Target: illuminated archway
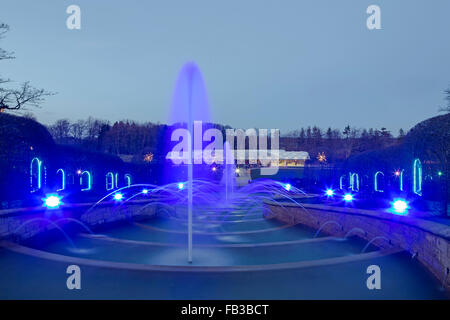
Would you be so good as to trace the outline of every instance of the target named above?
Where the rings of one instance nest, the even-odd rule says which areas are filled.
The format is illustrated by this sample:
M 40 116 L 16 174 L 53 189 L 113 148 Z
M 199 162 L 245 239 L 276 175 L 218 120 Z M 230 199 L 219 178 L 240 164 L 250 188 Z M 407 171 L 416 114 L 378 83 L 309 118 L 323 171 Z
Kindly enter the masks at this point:
M 118 173 L 115 173 L 114 180 L 115 188 L 118 188 L 118 177 L 119 179 Z
M 80 184 L 82 187 L 81 192 L 82 191 L 87 191 L 91 190 L 92 186 L 92 177 L 90 172 L 88 171 L 84 171 L 81 173 L 80 180 Z M 86 180 L 84 179 L 87 179 L 87 183 L 85 183 Z M 86 187 L 83 188 L 83 185 L 84 186 Z
M 132 182 L 132 176 L 129 174 L 125 174 L 125 178 L 127 186 L 131 186 Z
M 346 186 L 347 188 L 346 182 L 345 184 L 344 178 L 345 180 L 347 176 L 346 175 L 342 175 L 339 180 L 339 186 L 340 190 L 343 190 Z
M 380 174 L 383 178 L 384 177 L 384 173 L 380 171 L 377 171 L 374 176 L 374 190 L 377 192 L 385 192 L 383 191 L 385 190 L 380 188 L 379 178 Z M 384 187 L 384 182 L 383 185 Z
M 38 158 L 36 157 L 31 160 L 30 167 L 30 184 L 31 192 L 35 192 L 42 188 L 42 161 Z
M 60 181 L 60 184 L 56 185 L 60 188 L 57 188 L 57 191 L 60 191 L 65 190 L 66 182 L 65 171 L 62 169 L 58 169 L 57 172 L 57 177 L 59 173 L 61 177 L 59 181 Z
M 114 176 L 112 172 L 108 172 L 106 175 L 106 190 L 108 191 L 114 189 Z
M 400 191 L 404 191 L 404 186 L 403 182 L 404 176 L 404 170 L 403 168 L 400 172 L 399 181 L 400 187 Z
M 421 197 L 422 193 L 422 166 L 421 162 L 418 158 L 414 160 L 413 165 L 413 192 Z
M 360 185 L 359 179 L 359 175 L 356 173 L 350 173 L 350 186 L 352 191 L 359 191 Z

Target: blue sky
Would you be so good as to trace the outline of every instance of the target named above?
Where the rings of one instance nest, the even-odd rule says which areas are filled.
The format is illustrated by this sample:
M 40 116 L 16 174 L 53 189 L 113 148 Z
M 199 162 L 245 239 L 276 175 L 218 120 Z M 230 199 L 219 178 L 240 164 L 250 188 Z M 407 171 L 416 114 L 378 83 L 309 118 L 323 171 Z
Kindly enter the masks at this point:
M 121 119 L 167 122 L 172 95 L 178 71 L 185 62 L 193 60 L 200 66 L 206 83 L 213 121 L 241 128 L 280 128 L 282 132 L 308 125 L 343 128 L 347 124 L 358 127 L 386 127 L 396 133 L 400 127 L 408 129 L 421 120 L 438 114 L 438 107 L 444 105 L 443 90 L 450 86 L 450 0 L 419 1 L 343 0 L 271 1 L 238 0 L 220 1 L 203 0 L 179 1 L 44 0 L 40 1 L 2 0 L 0 5 L 1 21 L 10 24 L 11 30 L 0 43 L 0 47 L 14 51 L 17 59 L 0 62 L 0 73 L 17 81 L 29 80 L 35 85 L 59 93 L 46 101 L 42 108 L 33 112 L 41 122 L 50 123 L 59 118 L 81 119 L 92 116 L 113 121 Z M 366 7 L 374 3 L 381 7 L 382 30 L 369 31 L 366 27 Z M 66 25 L 66 7 L 74 3 L 81 7 L 82 30 L 67 30 Z

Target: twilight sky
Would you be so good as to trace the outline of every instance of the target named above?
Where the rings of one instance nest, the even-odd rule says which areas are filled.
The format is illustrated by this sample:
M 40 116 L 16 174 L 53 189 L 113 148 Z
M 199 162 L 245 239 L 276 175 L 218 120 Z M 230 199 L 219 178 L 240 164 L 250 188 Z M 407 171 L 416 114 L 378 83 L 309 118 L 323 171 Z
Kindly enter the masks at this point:
M 264 0 L 231 0 L 225 1 L 203 0 L 178 1 L 58 0 L 0 0 L 0 21 L 10 24 L 11 30 L 0 43 L 1 48 L 15 52 L 16 60 L 0 61 L 0 75 L 19 81 L 31 80 L 32 84 L 59 93 L 47 99 L 42 108 L 33 110 L 39 121 L 49 124 L 60 118 L 80 119 L 92 116 L 113 121 L 124 119 L 167 122 L 172 95 L 178 71 L 185 62 L 193 60 L 201 67 L 206 84 L 213 121 L 239 128 L 279 128 L 283 132 L 303 126 L 313 125 L 342 128 L 348 124 L 358 127 L 385 127 L 397 134 L 399 128 L 409 129 L 417 122 L 438 114 L 438 107 L 444 105 L 443 90 L 450 86 L 450 1 L 446 0 L 339 0 Z M 381 7 L 382 30 L 368 30 L 366 26 L 366 7 L 374 3 Z M 81 30 L 66 29 L 66 7 L 72 4 L 81 6 Z

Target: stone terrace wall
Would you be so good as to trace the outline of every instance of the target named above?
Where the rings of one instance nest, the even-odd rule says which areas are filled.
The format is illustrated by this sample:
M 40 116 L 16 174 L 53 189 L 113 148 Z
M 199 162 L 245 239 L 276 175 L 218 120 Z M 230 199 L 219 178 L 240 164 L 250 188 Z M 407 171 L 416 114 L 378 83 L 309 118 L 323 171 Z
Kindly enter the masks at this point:
M 62 206 L 60 208 L 48 210 L 44 208 L 26 208 L 6 210 L 0 211 L 0 239 L 11 239 L 17 241 L 25 240 L 45 231 L 54 229 L 59 226 L 73 222 L 65 218 L 73 219 L 77 219 L 89 227 L 94 227 L 98 225 L 139 217 L 143 219 L 153 217 L 158 209 L 154 206 L 145 207 L 149 200 L 138 200 L 136 201 L 130 201 L 125 205 L 120 206 L 118 203 L 109 202 L 96 206 L 93 210 L 87 211 L 92 207 L 93 203 Z M 52 221 L 51 224 L 48 220 Z
M 390 240 L 380 239 L 376 240 L 372 243 L 381 248 L 399 247 L 410 252 L 444 285 L 446 289 L 450 291 L 450 227 L 442 224 L 407 216 L 400 216 L 383 212 L 329 206 L 314 204 L 303 204 L 303 208 L 294 203 L 281 203 L 266 201 L 265 205 L 270 216 L 289 224 L 302 224 L 317 229 L 321 228 L 321 233 L 342 237 L 352 230 L 351 235 L 356 235 L 368 241 L 380 236 Z M 363 232 L 353 228 L 358 228 L 364 230 Z

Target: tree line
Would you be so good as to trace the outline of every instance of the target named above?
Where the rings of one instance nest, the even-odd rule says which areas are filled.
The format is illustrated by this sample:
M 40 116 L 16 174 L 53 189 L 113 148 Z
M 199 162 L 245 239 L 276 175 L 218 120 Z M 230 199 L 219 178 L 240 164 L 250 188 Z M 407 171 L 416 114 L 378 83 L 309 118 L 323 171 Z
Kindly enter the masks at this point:
M 61 119 L 52 124 L 47 126 L 56 143 L 72 145 L 76 145 L 91 151 L 105 152 L 117 155 L 130 155 L 136 160 L 142 159 L 147 154 L 152 153 L 156 158 L 164 156 L 162 145 L 170 127 L 164 124 L 151 122 L 139 123 L 129 120 L 117 121 L 112 124 L 108 121 L 90 117 L 84 120 L 71 121 L 67 119 Z M 308 151 L 313 159 L 319 153 L 324 152 L 329 162 L 340 160 L 344 160 L 353 154 L 376 149 L 380 149 L 401 143 L 405 135 L 404 130 L 400 129 L 399 133 L 395 138 L 386 128 L 376 129 L 359 129 L 348 126 L 342 130 L 329 128 L 324 130 L 316 126 L 291 131 L 280 138 L 280 148 L 290 151 Z M 224 130 L 229 127 L 215 124 L 217 128 Z
M 108 121 L 90 117 L 85 120 L 79 120 L 71 122 L 69 119 L 60 119 L 51 125 L 47 126 L 56 143 L 72 145 L 77 145 L 88 150 L 114 154 L 135 155 L 145 152 L 154 152 L 162 131 L 164 131 L 166 126 L 161 124 L 148 122 L 141 124 L 127 120 L 115 122 L 112 124 Z
M 400 129 L 398 135 L 394 136 L 385 128 L 378 129 L 374 128 L 366 129 L 359 129 L 348 125 L 342 130 L 330 127 L 324 130 L 316 126 L 303 128 L 289 132 L 281 138 L 280 145 L 288 150 L 299 150 L 308 151 L 313 159 L 320 153 L 324 153 L 328 162 L 340 161 L 346 159 L 352 155 L 372 150 L 384 149 L 391 146 L 400 144 L 404 138 L 406 134 L 404 130 Z

